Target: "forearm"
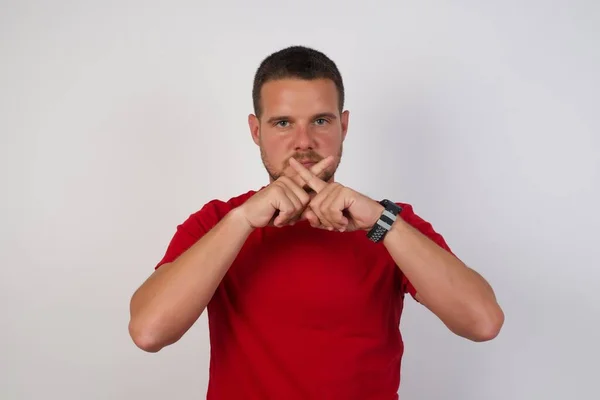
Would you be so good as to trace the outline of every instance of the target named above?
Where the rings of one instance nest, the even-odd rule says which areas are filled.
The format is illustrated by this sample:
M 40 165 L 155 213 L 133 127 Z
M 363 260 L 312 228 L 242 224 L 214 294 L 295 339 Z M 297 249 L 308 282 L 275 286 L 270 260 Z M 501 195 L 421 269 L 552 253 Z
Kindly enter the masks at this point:
M 449 329 L 458 335 L 476 341 L 490 340 L 497 335 L 504 321 L 504 315 L 496 300 L 493 290 L 483 277 L 468 267 L 453 255 L 439 246 L 403 220 L 398 219 L 384 239 L 384 243 L 390 254 L 417 291 L 417 299 L 438 316 Z
M 130 305 L 131 317 L 129 329 L 134 342 L 141 348 L 147 351 L 154 352 L 177 341 L 195 322 L 200 316 L 252 230 L 237 210 L 233 210 L 175 261 L 159 267 L 134 294 Z

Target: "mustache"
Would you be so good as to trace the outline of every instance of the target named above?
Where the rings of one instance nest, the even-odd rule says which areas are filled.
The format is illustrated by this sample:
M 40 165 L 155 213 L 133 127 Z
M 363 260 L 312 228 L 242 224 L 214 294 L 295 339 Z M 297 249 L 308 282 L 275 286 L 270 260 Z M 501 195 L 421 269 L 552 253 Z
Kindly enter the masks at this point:
M 294 153 L 291 157 L 299 161 L 304 162 L 314 162 L 316 163 L 325 158 L 312 150 L 311 151 L 299 153 L 301 152 L 298 152 Z

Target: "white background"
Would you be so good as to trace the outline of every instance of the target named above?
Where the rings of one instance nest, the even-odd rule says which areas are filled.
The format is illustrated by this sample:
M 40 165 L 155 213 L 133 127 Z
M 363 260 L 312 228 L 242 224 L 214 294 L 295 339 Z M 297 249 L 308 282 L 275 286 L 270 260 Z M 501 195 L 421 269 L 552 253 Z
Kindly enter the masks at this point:
M 597 399 L 600 314 L 600 187 L 600 4 L 596 1 L 466 1 L 326 2 L 160 1 L 12 1 L 0 2 L 1 251 L 0 256 L 0 399 L 204 399 L 210 350 L 205 316 L 179 343 L 152 355 L 135 348 L 127 333 L 129 299 L 134 290 L 151 273 L 178 224 L 212 198 L 228 198 L 264 184 L 268 180 L 246 123 L 251 107 L 251 82 L 257 65 L 269 53 L 292 44 L 313 46 L 329 54 L 340 67 L 346 84 L 350 126 L 338 180 L 370 196 L 408 202 L 444 236 L 454 251 L 492 283 L 507 316 L 504 328 L 497 340 L 477 345 L 452 335 L 432 314 L 409 300 L 401 325 L 406 342 L 401 393 L 402 399 Z

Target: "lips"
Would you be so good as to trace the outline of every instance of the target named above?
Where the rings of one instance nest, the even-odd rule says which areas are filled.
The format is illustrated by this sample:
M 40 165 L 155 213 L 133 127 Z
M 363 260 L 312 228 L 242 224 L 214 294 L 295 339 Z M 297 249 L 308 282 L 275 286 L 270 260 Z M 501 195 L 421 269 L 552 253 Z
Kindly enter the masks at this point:
M 303 165 L 303 166 L 308 167 L 315 165 L 317 162 L 318 161 L 310 160 L 296 160 Z

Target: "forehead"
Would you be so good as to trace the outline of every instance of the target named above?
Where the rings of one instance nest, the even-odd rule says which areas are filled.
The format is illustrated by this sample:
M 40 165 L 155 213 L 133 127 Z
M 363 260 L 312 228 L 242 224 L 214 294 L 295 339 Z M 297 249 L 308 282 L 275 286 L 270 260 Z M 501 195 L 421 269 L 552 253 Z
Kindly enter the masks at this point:
M 325 112 L 337 113 L 338 109 L 338 93 L 334 82 L 329 79 L 319 79 L 307 80 L 291 78 L 270 81 L 264 84 L 261 90 L 261 106 L 264 116 L 278 114 L 284 115 L 315 114 Z

